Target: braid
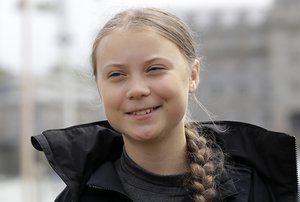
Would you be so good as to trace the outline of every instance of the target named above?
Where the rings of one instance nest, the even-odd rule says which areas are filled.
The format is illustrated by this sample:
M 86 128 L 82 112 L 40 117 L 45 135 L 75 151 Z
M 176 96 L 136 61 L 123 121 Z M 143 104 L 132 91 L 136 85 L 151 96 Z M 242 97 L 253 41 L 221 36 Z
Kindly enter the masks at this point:
M 187 185 L 194 195 L 194 200 L 197 202 L 208 202 L 215 198 L 217 194 L 216 187 L 216 179 L 217 175 L 221 172 L 223 164 L 217 161 L 222 161 L 223 163 L 223 158 L 216 158 L 217 155 L 214 152 L 208 145 L 207 141 L 204 136 L 199 135 L 197 131 L 189 124 L 185 124 L 185 131 L 187 142 L 187 157 L 189 165 L 191 176 L 188 181 Z

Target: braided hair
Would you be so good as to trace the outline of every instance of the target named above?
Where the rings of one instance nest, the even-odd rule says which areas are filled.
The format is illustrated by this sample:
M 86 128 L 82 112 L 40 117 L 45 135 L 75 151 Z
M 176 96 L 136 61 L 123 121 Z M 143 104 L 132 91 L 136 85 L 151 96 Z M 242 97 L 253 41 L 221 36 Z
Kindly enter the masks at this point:
M 213 200 L 217 195 L 217 186 L 218 178 L 223 170 L 223 164 L 224 160 L 222 152 L 216 148 L 214 150 L 212 147 L 212 142 L 207 140 L 203 135 L 199 134 L 191 124 L 187 123 L 185 125 L 185 132 L 187 143 L 187 147 L 186 151 L 188 163 L 189 163 L 190 177 L 188 180 L 187 185 L 193 194 L 194 200 L 197 202 L 208 202 Z

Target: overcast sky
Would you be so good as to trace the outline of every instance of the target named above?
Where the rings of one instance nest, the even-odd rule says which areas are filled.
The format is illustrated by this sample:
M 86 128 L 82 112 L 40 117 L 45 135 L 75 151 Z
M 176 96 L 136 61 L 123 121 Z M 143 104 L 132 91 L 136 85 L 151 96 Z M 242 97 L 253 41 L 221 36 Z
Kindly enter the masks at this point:
M 178 10 L 186 8 L 196 8 L 203 11 L 216 10 L 220 10 L 224 9 L 229 10 L 245 9 L 254 10 L 268 9 L 274 0 L 178 0 L 153 0 L 149 1 L 137 0 L 64 0 L 31 0 L 33 5 L 43 2 L 52 4 L 56 2 L 64 2 L 65 7 L 65 17 L 63 22 L 56 11 L 44 11 L 38 10 L 35 5 L 32 14 L 32 32 L 31 50 L 27 50 L 32 53 L 32 69 L 35 74 L 43 73 L 59 63 L 61 59 L 62 52 L 57 41 L 57 35 L 62 27 L 65 32 L 69 33 L 70 39 L 70 45 L 64 57 L 71 66 L 75 66 L 89 68 L 90 64 L 89 57 L 91 45 L 96 32 L 106 20 L 119 10 L 130 7 L 143 7 L 147 6 L 160 7 L 176 12 Z M 20 72 L 22 65 L 21 47 L 22 33 L 22 16 L 20 10 L 17 5 L 20 0 L 0 0 L 0 67 L 8 68 L 14 72 Z

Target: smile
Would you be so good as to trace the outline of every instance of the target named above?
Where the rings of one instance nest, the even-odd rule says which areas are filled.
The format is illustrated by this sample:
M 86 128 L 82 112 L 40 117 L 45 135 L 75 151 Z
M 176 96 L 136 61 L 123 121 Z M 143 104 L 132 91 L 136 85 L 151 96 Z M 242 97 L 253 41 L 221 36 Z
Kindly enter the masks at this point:
M 149 108 L 141 110 L 130 112 L 126 114 L 137 116 L 140 116 L 148 114 L 159 108 L 159 106 L 156 107 L 150 108 Z

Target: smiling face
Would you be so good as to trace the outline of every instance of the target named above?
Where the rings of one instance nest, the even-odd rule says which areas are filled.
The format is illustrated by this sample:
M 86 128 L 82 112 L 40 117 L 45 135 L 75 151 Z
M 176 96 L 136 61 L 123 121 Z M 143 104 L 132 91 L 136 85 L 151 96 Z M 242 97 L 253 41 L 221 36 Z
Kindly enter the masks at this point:
M 125 142 L 153 142 L 162 140 L 172 136 L 184 136 L 184 118 L 187 107 L 189 87 L 191 83 L 195 81 L 195 76 L 191 77 L 190 67 L 176 45 L 155 32 L 144 29 L 132 29 L 117 29 L 102 38 L 96 50 L 97 85 L 103 100 L 104 107 L 107 118 L 111 126 L 123 134 Z

